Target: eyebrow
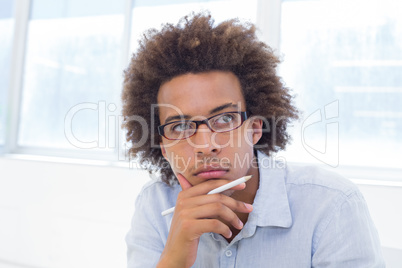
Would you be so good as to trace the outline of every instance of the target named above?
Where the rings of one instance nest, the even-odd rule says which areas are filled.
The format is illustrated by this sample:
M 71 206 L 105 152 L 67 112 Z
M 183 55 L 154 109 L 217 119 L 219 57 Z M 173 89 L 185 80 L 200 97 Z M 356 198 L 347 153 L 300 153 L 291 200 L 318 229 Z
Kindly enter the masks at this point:
M 238 108 L 238 105 L 236 104 L 231 103 L 227 103 L 222 105 L 221 105 L 209 111 L 209 114 L 211 114 L 219 112 L 225 109 L 230 107 L 237 108 Z
M 225 109 L 231 107 L 236 108 L 239 106 L 236 104 L 231 103 L 228 103 L 221 105 L 209 111 L 209 114 L 213 114 L 221 111 Z M 189 115 L 173 115 L 175 116 L 171 116 L 167 117 L 164 124 L 168 123 L 169 122 L 177 120 L 189 119 L 193 118 Z

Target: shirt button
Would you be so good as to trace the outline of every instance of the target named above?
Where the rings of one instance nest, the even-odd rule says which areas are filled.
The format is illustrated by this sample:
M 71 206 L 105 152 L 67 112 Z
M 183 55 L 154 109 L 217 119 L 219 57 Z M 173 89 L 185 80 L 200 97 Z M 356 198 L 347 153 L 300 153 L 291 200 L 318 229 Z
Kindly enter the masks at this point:
M 226 256 L 228 257 L 232 256 L 232 251 L 231 250 L 227 250 L 225 253 Z

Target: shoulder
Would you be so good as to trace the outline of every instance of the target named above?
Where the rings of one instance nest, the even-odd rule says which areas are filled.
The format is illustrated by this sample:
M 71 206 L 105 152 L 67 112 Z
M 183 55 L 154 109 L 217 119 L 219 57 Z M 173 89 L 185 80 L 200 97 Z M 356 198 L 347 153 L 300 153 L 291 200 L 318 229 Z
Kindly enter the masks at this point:
M 354 183 L 340 175 L 335 172 L 327 170 L 323 168 L 315 166 L 304 166 L 293 164 L 288 164 L 286 167 L 286 172 L 285 179 L 287 185 L 297 187 L 302 187 L 321 188 L 327 191 L 341 194 L 347 196 L 349 196 L 359 191 Z
M 260 171 L 263 177 L 280 179 L 284 181 L 287 189 L 299 190 L 306 189 L 311 189 L 341 193 L 345 195 L 349 195 L 355 192 L 358 192 L 358 188 L 354 183 L 335 172 L 315 165 L 306 165 L 291 163 L 284 161 L 275 160 L 261 152 L 258 152 L 258 156 Z
M 156 208 L 163 210 L 170 207 L 174 205 L 176 201 L 178 193 L 181 191 L 181 187 L 177 184 L 173 185 L 169 185 L 159 180 L 154 179 L 144 184 L 137 198 L 136 206 L 144 206 Z
M 152 179 L 144 184 L 139 195 L 155 194 L 159 193 L 163 195 L 171 193 L 176 191 L 179 186 L 180 185 L 174 184 L 176 185 L 169 185 L 166 183 L 160 180 L 156 179 Z
M 353 182 L 334 172 L 315 166 L 305 166 L 288 164 L 285 170 L 285 183 L 289 202 L 295 215 L 300 212 L 313 218 L 317 216 L 316 221 L 325 224 L 346 205 L 361 204 L 364 206 L 365 200 L 357 186 Z

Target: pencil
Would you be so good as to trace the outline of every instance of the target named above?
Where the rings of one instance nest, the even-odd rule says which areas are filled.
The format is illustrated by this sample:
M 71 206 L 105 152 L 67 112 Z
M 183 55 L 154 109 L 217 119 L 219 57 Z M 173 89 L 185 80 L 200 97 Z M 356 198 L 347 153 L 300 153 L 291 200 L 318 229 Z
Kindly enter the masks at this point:
M 208 195 L 213 194 L 220 193 L 231 188 L 240 184 L 244 182 L 244 183 L 248 181 L 252 177 L 250 174 L 249 176 L 245 176 L 233 181 L 221 186 L 214 189 L 207 193 Z M 174 212 L 175 208 L 176 207 L 173 207 L 163 211 L 160 215 L 165 216 Z

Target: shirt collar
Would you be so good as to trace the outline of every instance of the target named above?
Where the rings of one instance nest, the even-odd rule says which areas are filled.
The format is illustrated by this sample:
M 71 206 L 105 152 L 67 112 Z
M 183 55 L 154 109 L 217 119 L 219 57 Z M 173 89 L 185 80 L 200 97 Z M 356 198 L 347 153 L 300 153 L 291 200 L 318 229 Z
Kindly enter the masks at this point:
M 274 226 L 288 228 L 292 226 L 292 219 L 285 182 L 286 166 L 285 162 L 274 161 L 273 159 L 258 151 L 259 177 L 259 189 L 258 189 L 254 200 L 253 209 L 249 216 L 248 222 L 252 225 L 261 226 Z

